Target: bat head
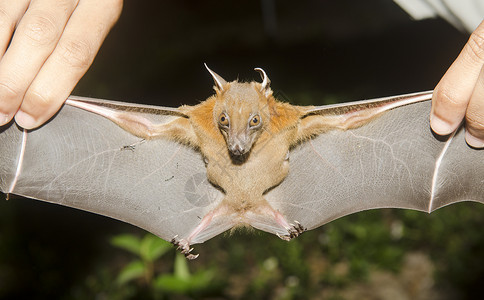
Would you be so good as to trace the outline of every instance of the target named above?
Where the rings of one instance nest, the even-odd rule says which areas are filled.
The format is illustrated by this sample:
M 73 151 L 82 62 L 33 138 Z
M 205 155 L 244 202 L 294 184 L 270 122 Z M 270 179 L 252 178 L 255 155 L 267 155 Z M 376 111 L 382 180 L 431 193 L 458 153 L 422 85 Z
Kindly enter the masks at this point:
M 269 86 L 270 81 L 263 70 L 259 68 L 255 69 L 262 74 L 263 83 L 252 82 L 244 83 L 233 81 L 228 83 L 221 77 L 212 71 L 207 67 L 213 78 L 215 83 L 216 97 L 216 103 L 214 107 L 213 114 L 214 122 L 218 127 L 226 142 L 227 148 L 231 155 L 237 158 L 247 157 L 253 147 L 270 122 L 269 106 L 268 104 L 272 97 L 272 92 Z

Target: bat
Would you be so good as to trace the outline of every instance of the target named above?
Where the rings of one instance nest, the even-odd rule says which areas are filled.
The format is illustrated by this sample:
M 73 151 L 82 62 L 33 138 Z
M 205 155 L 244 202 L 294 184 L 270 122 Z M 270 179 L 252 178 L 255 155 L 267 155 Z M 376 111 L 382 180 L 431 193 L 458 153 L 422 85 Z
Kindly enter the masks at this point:
M 50 202 L 101 214 L 133 224 L 172 242 L 188 259 L 195 259 L 191 245 L 203 242 L 234 227 L 249 226 L 275 234 L 286 241 L 295 238 L 306 230 L 313 229 L 342 216 L 369 209 L 384 208 L 403 208 L 431 212 L 446 205 L 461 201 L 483 201 L 482 190 L 484 152 L 470 148 L 465 142 L 462 127 L 448 137 L 440 138 L 433 135 L 428 122 L 431 92 L 427 92 L 319 107 L 293 105 L 279 101 L 273 96 L 268 75 L 258 67 L 263 82 L 228 82 L 207 67 L 214 81 L 215 94 L 197 105 L 174 108 L 150 106 L 71 96 L 58 114 L 40 129 L 24 130 L 12 123 L 0 128 L 0 188 L 2 192 Z

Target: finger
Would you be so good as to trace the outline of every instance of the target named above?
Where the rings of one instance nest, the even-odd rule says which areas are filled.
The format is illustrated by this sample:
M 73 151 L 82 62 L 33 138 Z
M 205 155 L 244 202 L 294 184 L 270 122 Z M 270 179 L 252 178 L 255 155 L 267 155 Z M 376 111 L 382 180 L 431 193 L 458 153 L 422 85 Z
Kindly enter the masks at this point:
M 6 50 L 11 39 L 12 34 L 18 22 L 21 18 L 27 8 L 30 1 L 28 0 L 20 0 L 16 1 L 4 0 L 0 2 L 0 59 L 3 57 Z M 12 115 L 5 112 L 2 112 L 2 108 L 0 103 L 0 126 L 6 123 L 12 119 Z
M 483 21 L 475 31 L 474 31 L 458 57 L 445 74 L 434 90 L 430 120 L 432 129 L 438 134 L 444 135 L 449 134 L 457 128 L 463 119 L 475 85 L 481 69 L 484 64 L 484 23 Z
M 66 1 L 68 0 L 33 0 L 25 14 L 20 21 L 15 31 L 12 41 L 5 54 L 0 62 L 0 107 L 1 113 L 10 117 L 18 110 L 25 92 L 49 55 L 52 53 L 71 14 L 77 4 L 76 0 Z
M 473 91 L 466 113 L 466 140 L 469 145 L 476 148 L 484 148 L 484 68 L 482 68 L 479 76 Z
M 14 1 L 8 0 L 0 1 L 0 58 L 3 56 L 6 50 L 11 39 L 11 37 L 18 22 L 26 10 L 30 1 L 28 0 L 18 0 Z
M 38 127 L 54 115 L 69 95 L 81 77 L 85 74 L 107 34 L 119 17 L 122 6 L 122 1 L 116 0 L 81 0 L 71 17 L 57 46 L 44 65 L 26 93 L 20 109 L 15 118 L 16 122 L 21 126 L 28 129 Z

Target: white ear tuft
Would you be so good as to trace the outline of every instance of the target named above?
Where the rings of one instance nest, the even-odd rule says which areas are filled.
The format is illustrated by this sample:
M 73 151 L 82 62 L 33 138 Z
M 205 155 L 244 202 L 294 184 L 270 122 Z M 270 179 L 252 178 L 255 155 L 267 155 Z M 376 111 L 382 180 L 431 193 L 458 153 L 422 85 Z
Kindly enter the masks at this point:
M 261 84 L 261 92 L 263 92 L 265 96 L 268 96 L 270 93 L 270 82 L 271 82 L 266 73 L 262 68 L 255 68 L 254 70 L 258 72 L 261 76 L 262 80 L 263 80 Z
M 204 63 L 205 66 L 208 71 L 212 76 L 217 89 L 221 92 L 223 91 L 223 87 L 225 86 L 227 82 L 219 75 L 214 72 L 208 67 L 206 63 Z

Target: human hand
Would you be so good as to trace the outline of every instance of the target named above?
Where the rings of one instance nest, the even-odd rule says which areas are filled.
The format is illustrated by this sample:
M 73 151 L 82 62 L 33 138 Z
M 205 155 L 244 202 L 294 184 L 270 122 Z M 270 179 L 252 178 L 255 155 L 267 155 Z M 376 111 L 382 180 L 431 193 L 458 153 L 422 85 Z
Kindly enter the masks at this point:
M 433 94 L 432 105 L 432 109 L 430 119 L 432 130 L 439 135 L 446 135 L 452 133 L 459 125 L 465 116 L 466 140 L 471 147 L 484 148 L 484 20 L 473 33 L 457 58 L 445 74 L 436 87 Z
M 69 95 L 79 80 L 85 73 L 91 64 L 107 34 L 119 17 L 122 7 L 122 0 L 0 0 L 0 126 L 10 121 L 14 116 L 17 123 L 22 127 L 29 129 L 39 126 L 55 114 Z

